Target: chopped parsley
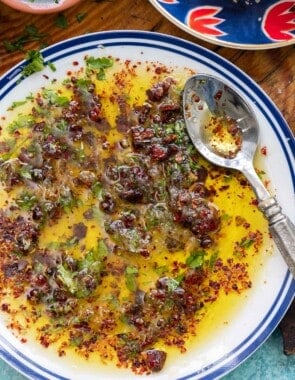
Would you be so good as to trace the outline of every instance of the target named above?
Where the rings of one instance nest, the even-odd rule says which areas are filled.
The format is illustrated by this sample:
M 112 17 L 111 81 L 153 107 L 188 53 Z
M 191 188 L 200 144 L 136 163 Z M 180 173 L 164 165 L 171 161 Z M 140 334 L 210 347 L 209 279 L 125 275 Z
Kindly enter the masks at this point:
M 21 72 L 22 78 L 28 77 L 29 76 L 37 72 L 41 71 L 45 68 L 46 64 L 52 71 L 56 71 L 56 69 L 53 63 L 51 62 L 45 62 L 42 53 L 38 50 L 29 50 L 26 55 L 25 58 L 28 62 Z
M 11 107 L 9 108 L 14 109 L 22 105 L 26 104 L 27 101 L 25 100 L 23 101 L 14 101 L 11 106 Z
M 31 50 L 27 52 L 26 57 L 26 58 L 29 62 L 28 63 L 23 69 L 21 73 L 23 77 L 27 77 L 31 75 L 36 72 L 42 71 L 45 66 L 44 61 L 44 59 L 40 51 L 35 50 Z
M 125 271 L 125 282 L 126 286 L 131 292 L 135 292 L 137 288 L 136 278 L 138 274 L 138 270 L 136 267 L 128 266 L 127 267 Z
M 78 13 L 76 16 L 77 23 L 78 21 L 79 23 L 83 21 L 87 14 L 85 13 Z
M 193 251 L 190 255 L 186 260 L 186 262 L 187 266 L 193 269 L 200 268 L 203 266 L 204 262 L 204 257 L 206 254 L 206 252 L 204 251 Z
M 66 106 L 70 101 L 70 99 L 64 96 L 62 96 L 56 93 L 56 91 L 49 89 L 45 89 L 43 92 L 43 96 L 52 104 L 58 106 Z
M 23 51 L 26 44 L 30 42 L 36 41 L 40 41 L 41 42 L 43 46 L 47 44 L 46 43 L 44 39 L 48 36 L 44 33 L 40 33 L 38 29 L 35 25 L 31 24 L 30 25 L 26 25 L 23 31 L 20 36 L 15 39 L 11 41 L 6 41 L 8 40 L 3 41 L 3 45 L 7 52 Z
M 54 20 L 56 26 L 62 29 L 64 29 L 68 28 L 68 22 L 66 17 L 63 13 L 59 13 L 55 20 L 55 22 Z
M 105 69 L 113 66 L 113 61 L 111 58 L 105 57 L 101 57 L 96 58 L 92 56 L 86 58 L 86 71 L 88 75 L 94 72 L 96 73 L 96 78 L 99 80 L 105 80 L 106 78 L 105 73 Z

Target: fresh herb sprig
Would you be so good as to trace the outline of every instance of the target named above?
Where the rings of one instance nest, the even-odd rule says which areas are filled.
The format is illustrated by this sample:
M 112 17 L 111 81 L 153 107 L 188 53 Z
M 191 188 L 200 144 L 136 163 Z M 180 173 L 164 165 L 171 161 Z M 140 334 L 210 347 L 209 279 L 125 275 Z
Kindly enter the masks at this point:
M 41 47 L 43 47 L 47 44 L 45 40 L 47 38 L 47 34 L 41 33 L 38 29 L 34 24 L 30 24 L 25 26 L 23 31 L 16 39 L 9 41 L 7 40 L 3 41 L 4 48 L 5 48 L 7 52 L 9 52 L 24 51 L 25 45 L 28 43 L 35 41 L 39 41 L 42 45 Z

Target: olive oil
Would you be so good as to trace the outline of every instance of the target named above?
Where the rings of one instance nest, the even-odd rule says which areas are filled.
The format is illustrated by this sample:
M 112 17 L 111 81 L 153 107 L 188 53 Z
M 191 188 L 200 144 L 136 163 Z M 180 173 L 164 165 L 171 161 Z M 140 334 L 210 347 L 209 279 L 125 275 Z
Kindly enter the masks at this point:
M 204 139 L 208 144 L 211 150 L 217 154 L 225 158 L 234 158 L 241 149 L 242 141 L 242 133 L 236 121 L 226 116 L 218 116 L 220 117 L 211 116 L 209 120 L 206 124 L 204 128 Z
M 103 189 L 79 187 L 71 189 L 78 192 L 78 202 L 71 206 L 53 223 L 45 224 L 39 236 L 38 249 L 61 250 L 80 264 L 90 252 L 95 251 L 97 242 L 106 242 L 109 253 L 105 260 L 106 267 L 99 284 L 88 298 L 79 298 L 76 311 L 83 321 L 87 320 L 89 329 L 97 335 L 89 333 L 88 346 L 81 345 L 81 336 L 67 330 L 67 317 L 62 316 L 57 322 L 47 317 L 41 305 L 30 305 L 26 300 L 26 293 L 14 299 L 3 287 L 4 281 L 2 274 L 2 303 L 9 304 L 11 311 L 8 316 L 14 321 L 11 325 L 17 335 L 35 336 L 42 345 L 56 347 L 60 356 L 67 355 L 70 361 L 80 355 L 82 362 L 86 358 L 92 366 L 98 357 L 104 361 L 117 363 L 116 353 L 113 347 L 115 337 L 135 332 L 134 326 L 123 318 L 124 310 L 134 298 L 137 291 L 147 293 L 154 289 L 159 278 L 169 277 L 171 289 L 177 289 L 190 264 L 192 269 L 209 268 L 210 278 L 206 279 L 203 291 L 208 287 L 208 299 L 204 296 L 202 300 L 203 305 L 196 313 L 196 322 L 183 335 L 187 341 L 186 348 L 195 350 L 224 323 L 228 323 L 255 283 L 255 279 L 262 264 L 263 253 L 271 251 L 271 243 L 267 229 L 267 224 L 257 207 L 253 191 L 241 174 L 215 167 L 198 156 L 198 165 L 206 167 L 208 174 L 206 188 L 210 196 L 210 204 L 214 205 L 220 217 L 220 229 L 214 232 L 214 243 L 205 249 L 199 246 L 198 238 L 187 229 L 170 220 L 168 215 L 158 226 L 153 219 L 141 221 L 145 227 L 145 250 L 139 250 L 138 241 L 143 240 L 135 228 L 129 236 L 130 231 L 124 231 L 129 249 L 116 250 L 117 242 L 107 231 L 109 220 L 100 207 L 104 194 Z M 114 66 L 105 71 L 106 80 L 95 80 L 96 93 L 100 96 L 102 116 L 110 126 L 107 132 L 98 134 L 100 145 L 93 147 L 93 152 L 82 144 L 78 145 L 80 156 L 93 154 L 98 167 L 115 156 L 118 160 L 139 158 L 128 144 L 128 133 L 117 129 L 117 122 L 122 113 L 122 103 L 126 105 L 126 112 L 135 116 L 137 106 L 145 104 L 147 97 L 146 90 L 169 75 L 174 78 L 178 102 L 184 82 L 192 73 L 189 69 L 169 68 L 157 63 L 115 61 Z M 21 196 L 19 187 L 7 192 L 4 185 L 1 190 L 1 208 L 9 208 Z M 167 352 L 170 362 L 177 352 L 186 350 L 182 343 L 177 350 L 167 343 L 169 336 L 155 342 L 154 347 Z M 69 162 L 65 173 L 60 167 L 60 178 L 79 176 L 79 162 Z M 66 85 L 54 84 L 50 88 L 63 97 L 71 97 L 71 91 Z M 149 204 L 124 210 L 128 218 L 140 210 L 148 216 Z M 231 152 L 237 154 L 237 141 L 229 131 L 225 137 Z M 29 128 L 18 131 L 17 141 L 23 141 L 23 146 L 28 146 Z M 184 244 L 172 248 L 167 245 L 167 236 L 172 239 L 179 237 Z M 82 238 L 77 239 L 74 232 L 77 225 L 82 222 L 85 233 Z M 12 152 L 11 159 L 17 158 L 21 151 L 22 146 L 16 144 L 17 148 Z M 21 108 L 22 114 L 31 113 L 31 102 Z M 10 138 L 7 125 L 3 129 L 2 139 Z M 17 116 L 18 112 L 16 108 L 8 118 L 9 122 Z M 18 321 L 19 309 L 26 317 Z M 212 290 L 217 283 L 222 285 L 220 289 Z M 160 203 L 158 213 L 164 213 Z M 45 191 L 40 183 L 39 193 Z M 98 334 L 103 336 L 99 339 L 94 342 Z M 77 76 L 84 74 L 81 68 Z M 69 319 L 74 320 L 76 315 L 71 315 Z M 112 216 L 119 217 L 119 211 Z M 232 128 L 232 121 L 227 122 Z M 68 284 L 74 279 L 70 278 Z

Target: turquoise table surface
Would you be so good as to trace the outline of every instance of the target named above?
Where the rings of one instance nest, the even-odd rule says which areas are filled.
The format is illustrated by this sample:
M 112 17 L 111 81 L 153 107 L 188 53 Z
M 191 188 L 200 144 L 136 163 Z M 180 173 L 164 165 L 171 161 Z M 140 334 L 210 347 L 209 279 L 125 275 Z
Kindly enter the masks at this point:
M 223 380 L 295 380 L 295 355 L 287 356 L 283 354 L 283 343 L 281 334 L 278 328 L 261 347 L 249 358 L 232 372 L 223 378 Z M 0 380 L 25 380 L 25 377 L 12 368 L 2 360 L 0 360 Z M 139 379 L 147 379 L 150 377 L 139 377 Z

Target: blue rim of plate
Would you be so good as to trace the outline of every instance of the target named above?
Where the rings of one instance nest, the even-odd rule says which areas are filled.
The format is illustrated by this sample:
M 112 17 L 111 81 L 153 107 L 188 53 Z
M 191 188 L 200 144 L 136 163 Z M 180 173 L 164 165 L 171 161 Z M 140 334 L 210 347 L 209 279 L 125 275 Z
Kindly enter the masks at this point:
M 209 68 L 214 70 L 228 80 L 253 101 L 269 123 L 280 143 L 289 169 L 293 188 L 295 190 L 294 160 L 295 156 L 295 140 L 290 129 L 280 112 L 271 100 L 254 81 L 237 67 L 225 59 L 209 50 L 179 38 L 156 33 L 137 31 L 110 31 L 89 34 L 69 39 L 51 46 L 42 51 L 45 61 L 56 62 L 61 59 L 79 52 L 87 51 L 102 46 L 106 47 L 129 46 L 140 48 L 147 47 L 169 52 L 179 56 L 188 58 Z M 275 329 L 293 300 L 295 292 L 295 281 L 287 270 L 276 297 L 267 313 L 248 337 L 222 358 L 183 377 L 178 380 L 198 379 L 201 374 L 203 380 L 209 380 L 216 379 L 226 374 L 235 368 L 256 351 Z M 4 337 L 0 335 L 0 357 L 17 370 L 29 378 L 36 380 L 44 380 L 49 378 L 59 380 L 68 380 L 67 378 L 55 373 L 33 361 L 18 350 Z M 22 70 L 28 62 L 22 61 L 11 69 L 0 78 L 0 101 L 18 84 Z
M 295 0 L 192 0 L 149 0 L 152 5 L 166 18 L 181 29 L 194 36 L 207 42 L 222 46 L 234 48 L 254 50 L 275 48 L 293 44 L 295 44 Z

